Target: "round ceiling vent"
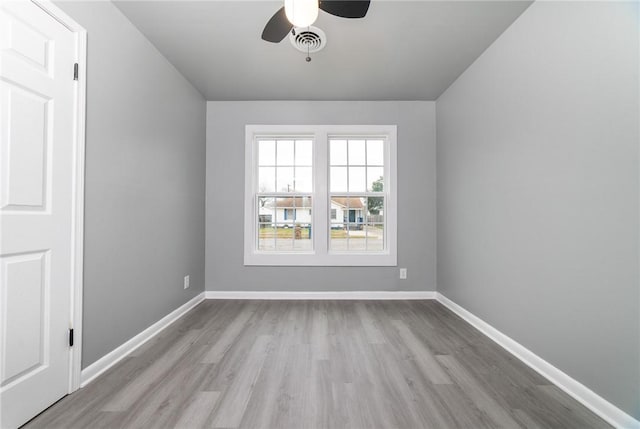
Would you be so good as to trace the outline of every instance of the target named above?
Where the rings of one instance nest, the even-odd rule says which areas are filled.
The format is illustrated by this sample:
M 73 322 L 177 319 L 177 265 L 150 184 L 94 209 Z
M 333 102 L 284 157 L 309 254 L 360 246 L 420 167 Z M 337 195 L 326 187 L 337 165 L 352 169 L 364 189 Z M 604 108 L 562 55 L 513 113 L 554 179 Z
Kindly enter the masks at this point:
M 313 26 L 308 27 L 296 28 L 291 32 L 289 37 L 293 46 L 300 51 L 306 53 L 312 53 L 317 52 L 324 48 L 326 44 L 326 36 L 323 30 Z

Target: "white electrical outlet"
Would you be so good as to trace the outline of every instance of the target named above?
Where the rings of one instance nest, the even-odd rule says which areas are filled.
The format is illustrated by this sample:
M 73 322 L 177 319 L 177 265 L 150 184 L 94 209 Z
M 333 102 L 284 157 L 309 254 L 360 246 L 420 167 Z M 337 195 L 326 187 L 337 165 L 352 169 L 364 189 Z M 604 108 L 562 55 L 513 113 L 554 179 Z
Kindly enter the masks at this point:
M 191 276 L 188 275 L 184 276 L 184 289 L 185 289 L 189 288 L 190 284 L 190 277 Z
M 407 279 L 407 268 L 400 268 L 399 273 L 399 278 L 402 279 Z

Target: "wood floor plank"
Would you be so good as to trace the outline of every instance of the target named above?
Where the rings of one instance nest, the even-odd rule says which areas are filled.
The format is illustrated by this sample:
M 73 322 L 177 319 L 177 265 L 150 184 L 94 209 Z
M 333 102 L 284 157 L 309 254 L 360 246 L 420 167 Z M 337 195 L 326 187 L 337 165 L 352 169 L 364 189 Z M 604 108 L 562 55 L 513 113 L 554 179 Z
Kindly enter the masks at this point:
M 201 304 L 86 387 L 63 399 L 25 425 L 26 429 L 49 428 L 141 428 L 240 428 L 263 429 L 346 428 L 431 428 L 435 429 L 552 428 L 572 429 L 609 428 L 606 423 L 436 301 L 250 301 L 212 300 Z
M 245 310 L 237 314 L 235 318 L 229 324 L 225 329 L 222 335 L 213 345 L 210 350 L 203 359 L 201 363 L 215 363 L 219 362 L 227 351 L 235 342 L 237 338 L 243 329 L 246 329 L 247 322 L 252 316 L 254 312 Z
M 514 418 L 524 427 L 528 429 L 542 429 L 543 427 L 531 417 L 528 413 L 523 410 L 519 409 L 514 409 Z
M 261 334 L 259 329 L 264 316 L 269 314 L 270 305 L 265 304 L 254 306 L 255 302 L 249 302 L 250 305 L 242 307 L 239 312 L 247 311 L 251 313 L 245 327 L 236 338 L 221 358 L 221 360 L 213 365 L 210 373 L 206 375 L 203 385 L 203 390 L 225 392 L 236 379 L 236 375 L 244 364 L 250 357 L 250 351 L 256 340 Z M 283 327 L 288 326 L 284 322 Z
M 415 361 L 423 373 L 426 374 L 430 381 L 435 384 L 452 384 L 451 379 L 434 357 L 431 352 L 406 325 L 401 321 L 393 321 L 391 322 L 398 332 L 401 339 L 407 346 L 411 352 Z
M 312 328 L 310 336 L 310 340 L 312 347 L 312 355 L 315 360 L 329 360 L 329 327 L 326 307 L 326 303 L 322 302 L 315 302 L 312 311 Z
M 169 346 L 163 355 L 157 359 L 138 376 L 132 380 L 122 389 L 116 392 L 113 398 L 102 407 L 101 411 L 115 411 L 113 412 L 125 411 L 145 393 L 162 379 L 170 368 L 184 355 L 197 336 L 198 331 L 191 331 L 184 335 L 175 343 Z
M 261 371 L 267 356 L 268 350 L 273 337 L 271 336 L 259 336 L 256 340 L 249 352 L 248 358 L 240 370 L 236 375 L 237 379 L 232 382 L 229 388 L 221 399 L 220 404 L 217 410 L 219 414 L 214 418 L 213 425 L 217 428 L 235 428 L 239 426 L 253 391 L 253 387 Z
M 479 382 L 474 378 L 472 374 L 468 371 L 452 356 L 439 355 L 437 358 L 446 368 L 452 378 L 470 398 L 476 407 L 488 415 L 494 423 L 494 427 L 508 429 L 521 427 L 509 413 L 509 412 L 499 405 L 495 398 L 491 397 Z
M 381 400 L 387 400 L 392 406 L 392 412 L 400 427 L 409 427 L 414 422 L 418 422 L 421 428 L 434 428 L 451 427 L 451 421 L 447 421 L 447 417 L 433 396 L 422 394 L 427 392 L 420 388 L 414 366 L 407 365 L 408 361 L 399 359 L 391 347 L 374 345 L 373 352 L 377 360 L 380 377 L 384 381 Z M 390 396 L 394 400 L 388 400 Z
M 203 377 L 210 369 L 210 365 L 193 363 L 187 366 L 178 366 L 169 372 L 161 382 L 130 406 L 121 422 L 120 427 L 133 429 L 146 426 L 155 427 L 163 427 L 172 426 L 178 420 L 178 416 L 182 413 L 195 392 L 201 390 Z M 184 358 L 189 359 L 190 355 Z
M 292 346 L 289 342 L 281 341 L 274 345 L 274 349 L 266 358 L 263 368 L 256 382 L 246 410 L 240 423 L 240 427 L 247 428 L 261 428 L 268 429 L 274 427 L 279 407 L 278 399 L 282 384 L 285 380 L 285 373 Z
M 204 391 L 202 392 L 196 392 L 193 400 L 180 416 L 180 418 L 173 427 L 176 429 L 195 429 L 204 428 L 207 421 L 220 395 L 220 392 L 212 392 Z
M 277 412 L 274 417 L 273 426 L 274 429 L 291 427 L 292 422 L 299 422 L 300 427 L 305 426 L 309 423 L 310 419 L 309 407 L 307 401 L 311 382 L 310 373 L 312 367 L 311 356 L 311 348 L 309 344 L 294 343 L 290 345 L 284 375 L 280 383 L 276 398 L 277 406 Z
M 372 316 L 366 302 L 358 302 L 355 307 L 368 341 L 372 344 L 383 344 L 386 342 L 384 336 L 376 324 L 375 317 Z
M 434 385 L 435 394 L 443 404 L 447 405 L 442 408 L 447 412 L 448 416 L 454 423 L 450 426 L 445 427 L 466 429 L 470 428 L 479 429 L 494 429 L 494 422 L 482 411 L 478 408 L 458 385 L 454 384 L 448 385 L 444 384 Z

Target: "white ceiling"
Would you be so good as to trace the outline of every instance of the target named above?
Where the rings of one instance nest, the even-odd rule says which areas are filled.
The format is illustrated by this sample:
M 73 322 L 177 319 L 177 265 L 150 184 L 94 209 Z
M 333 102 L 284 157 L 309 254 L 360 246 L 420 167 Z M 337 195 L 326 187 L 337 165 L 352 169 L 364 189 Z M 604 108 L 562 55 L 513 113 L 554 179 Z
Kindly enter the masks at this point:
M 328 45 L 307 63 L 304 54 L 296 50 L 287 39 L 278 44 L 267 43 L 260 38 L 265 23 L 281 5 L 283 1 L 195 1 L 155 0 L 133 1 L 116 1 L 117 6 L 140 30 L 208 100 L 435 100 L 532 2 L 523 0 L 481 1 L 428 1 L 372 0 L 368 15 L 363 19 L 338 18 L 322 12 L 314 25 L 325 31 Z

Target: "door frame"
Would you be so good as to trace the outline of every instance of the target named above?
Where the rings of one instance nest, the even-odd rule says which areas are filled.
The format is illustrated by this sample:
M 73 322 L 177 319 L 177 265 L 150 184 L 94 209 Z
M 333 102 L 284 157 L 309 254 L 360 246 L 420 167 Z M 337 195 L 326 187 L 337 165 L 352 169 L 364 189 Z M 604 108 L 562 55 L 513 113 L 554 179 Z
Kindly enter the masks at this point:
M 83 301 L 83 255 L 84 233 L 84 192 L 85 170 L 86 106 L 86 90 L 87 34 L 86 30 L 50 0 L 30 0 L 36 5 L 74 34 L 75 42 L 75 60 L 78 64 L 78 78 L 75 82 L 74 89 L 74 152 L 74 170 L 72 178 L 72 197 L 71 276 L 72 281 L 70 298 L 70 324 L 69 328 L 74 330 L 74 345 L 69 350 L 69 373 L 68 394 L 79 389 L 81 377 Z

